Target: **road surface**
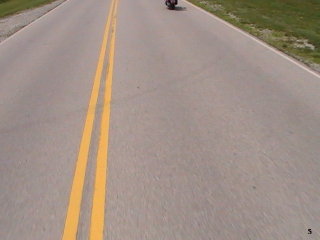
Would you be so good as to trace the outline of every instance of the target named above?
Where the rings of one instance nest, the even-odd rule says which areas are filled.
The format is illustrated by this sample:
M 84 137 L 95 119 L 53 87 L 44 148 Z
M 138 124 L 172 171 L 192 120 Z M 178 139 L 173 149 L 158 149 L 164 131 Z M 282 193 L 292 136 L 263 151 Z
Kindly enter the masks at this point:
M 180 1 L 176 11 L 167 10 L 162 1 L 148 0 L 69 0 L 0 44 L 0 240 L 106 239 L 111 240 L 153 240 L 157 239 L 198 240 L 218 239 L 229 240 L 247 239 L 256 240 L 266 239 L 281 240 L 320 239 L 320 77 L 316 74 L 229 25 L 184 1 Z

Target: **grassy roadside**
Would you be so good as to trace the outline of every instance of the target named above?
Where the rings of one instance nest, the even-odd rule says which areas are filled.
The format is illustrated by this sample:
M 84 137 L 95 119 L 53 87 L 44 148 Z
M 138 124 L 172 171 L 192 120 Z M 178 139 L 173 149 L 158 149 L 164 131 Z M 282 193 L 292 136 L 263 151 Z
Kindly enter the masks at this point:
M 320 72 L 320 0 L 189 0 L 189 1 L 202 8 L 229 22 L 259 38 L 280 50 L 296 58 Z
M 53 0 L 0 0 L 0 18 L 19 12 L 23 10 L 29 9 L 32 8 L 48 3 L 55 1 Z

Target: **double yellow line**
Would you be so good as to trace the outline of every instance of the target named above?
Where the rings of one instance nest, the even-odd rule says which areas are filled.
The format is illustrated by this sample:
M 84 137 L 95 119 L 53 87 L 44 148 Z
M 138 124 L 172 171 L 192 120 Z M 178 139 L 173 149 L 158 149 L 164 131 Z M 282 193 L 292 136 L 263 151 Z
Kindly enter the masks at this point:
M 74 175 L 69 202 L 63 236 L 61 240 L 76 240 L 77 235 L 83 189 L 92 133 L 94 123 L 99 92 L 109 36 L 110 36 L 109 61 L 107 66 L 106 81 L 103 109 L 101 118 L 100 135 L 97 158 L 96 167 L 95 178 L 91 217 L 89 240 L 102 240 L 104 227 L 107 171 L 107 153 L 109 134 L 110 112 L 111 91 L 112 83 L 114 60 L 116 21 L 116 15 L 119 0 L 112 0 L 105 29 L 95 76 L 86 118 Z

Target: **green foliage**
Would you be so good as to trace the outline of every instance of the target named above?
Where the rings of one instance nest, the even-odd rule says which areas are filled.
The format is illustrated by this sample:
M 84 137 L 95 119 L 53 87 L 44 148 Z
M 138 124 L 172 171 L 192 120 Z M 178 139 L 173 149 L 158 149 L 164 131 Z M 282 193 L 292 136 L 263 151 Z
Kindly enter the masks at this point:
M 320 62 L 320 0 L 189 0 L 222 18 L 251 33 L 262 39 L 272 45 L 300 59 L 303 58 L 306 63 Z M 307 45 L 305 48 L 297 47 L 297 40 L 304 39 L 315 48 L 311 50 Z M 264 30 L 272 30 L 271 35 L 266 35 L 260 33 Z M 230 17 L 230 13 L 238 18 L 237 23 Z
M 52 0 L 0 0 L 0 18 L 5 16 L 10 15 L 23 10 L 36 7 L 44 4 L 50 2 L 54 1 Z

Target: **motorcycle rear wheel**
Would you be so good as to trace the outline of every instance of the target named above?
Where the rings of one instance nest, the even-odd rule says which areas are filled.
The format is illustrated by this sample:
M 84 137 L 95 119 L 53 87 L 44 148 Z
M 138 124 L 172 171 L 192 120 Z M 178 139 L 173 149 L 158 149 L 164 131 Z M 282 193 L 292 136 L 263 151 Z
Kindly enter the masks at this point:
M 171 4 L 171 2 L 168 7 L 169 7 L 170 10 L 174 10 L 175 8 L 175 4 Z

